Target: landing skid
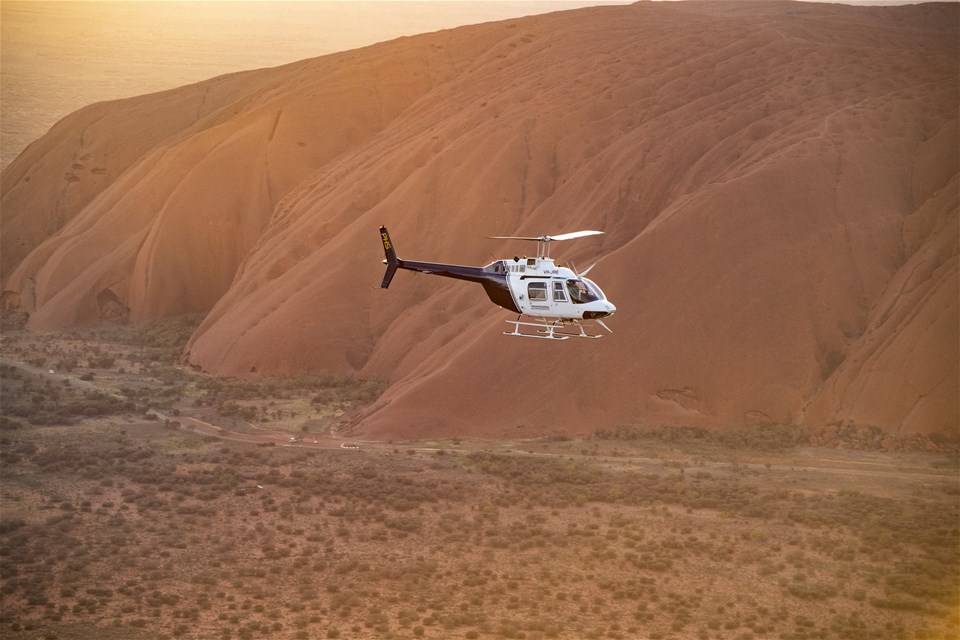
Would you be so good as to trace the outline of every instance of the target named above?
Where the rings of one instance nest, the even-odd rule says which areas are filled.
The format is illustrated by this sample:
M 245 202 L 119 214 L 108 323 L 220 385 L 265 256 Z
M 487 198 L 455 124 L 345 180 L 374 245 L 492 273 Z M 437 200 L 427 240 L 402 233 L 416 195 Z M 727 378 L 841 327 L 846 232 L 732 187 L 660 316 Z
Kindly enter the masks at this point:
M 523 322 L 518 316 L 518 320 L 506 320 L 507 323 L 513 325 L 513 331 L 503 332 L 504 335 L 541 339 L 558 340 L 565 340 L 572 337 L 594 339 L 599 339 L 602 335 L 593 335 L 587 334 L 582 324 L 577 320 L 569 320 L 568 322 L 574 325 L 579 329 L 579 333 L 564 331 L 566 324 L 562 322 L 549 323 L 545 322 L 540 323 L 536 322 Z M 531 327 L 536 330 L 532 333 L 525 333 L 520 327 Z

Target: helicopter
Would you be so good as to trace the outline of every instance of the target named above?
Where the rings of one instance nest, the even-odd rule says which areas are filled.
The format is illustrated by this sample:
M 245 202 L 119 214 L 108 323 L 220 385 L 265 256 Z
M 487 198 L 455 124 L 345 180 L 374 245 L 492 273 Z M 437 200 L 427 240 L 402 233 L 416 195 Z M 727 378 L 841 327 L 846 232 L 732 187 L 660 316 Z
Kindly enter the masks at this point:
M 556 340 L 564 340 L 574 337 L 597 339 L 602 336 L 588 333 L 582 321 L 592 320 L 611 333 L 613 332 L 601 319 L 612 315 L 617 309 L 605 296 L 599 286 L 585 277 L 594 264 L 580 274 L 573 268 L 559 267 L 549 255 L 550 243 L 601 234 L 601 231 L 586 230 L 550 236 L 493 236 L 488 239 L 537 241 L 537 257 L 515 256 L 511 259 L 497 260 L 483 267 L 401 260 L 385 226 L 380 226 L 380 233 L 385 255 L 386 270 L 380 288 L 388 288 L 397 270 L 401 269 L 480 283 L 491 301 L 503 308 L 518 314 L 517 319 L 505 321 L 513 326 L 512 331 L 505 331 L 503 335 Z M 528 316 L 534 321 L 523 321 L 524 316 Z

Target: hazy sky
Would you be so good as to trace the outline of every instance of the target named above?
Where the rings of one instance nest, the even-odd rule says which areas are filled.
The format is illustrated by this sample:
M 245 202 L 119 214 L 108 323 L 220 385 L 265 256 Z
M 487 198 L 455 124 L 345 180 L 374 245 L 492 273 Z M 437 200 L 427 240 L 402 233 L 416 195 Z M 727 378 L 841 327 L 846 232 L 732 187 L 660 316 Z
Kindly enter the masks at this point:
M 623 4 L 629 0 L 483 0 L 363 0 L 319 1 L 264 0 L 150 1 L 119 0 L 107 2 L 3 0 L 0 4 L 0 168 L 6 167 L 26 145 L 45 133 L 57 121 L 78 108 L 94 102 L 154 92 L 239 70 L 268 67 L 400 37 L 463 25 L 600 4 Z M 902 4 L 910 0 L 847 0 L 852 3 Z
M 238 70 L 267 67 L 367 45 L 394 38 L 463 25 L 593 5 L 623 3 L 598 0 L 556 0 L 546 1 L 490 0 L 481 2 L 461 0 L 429 1 L 388 0 L 370 1 L 292 1 L 288 0 L 156 2 L 122 0 L 107 2 L 24 1 L 2 0 L 0 8 L 0 168 L 7 166 L 23 148 L 72 111 L 91 103 L 172 88 Z

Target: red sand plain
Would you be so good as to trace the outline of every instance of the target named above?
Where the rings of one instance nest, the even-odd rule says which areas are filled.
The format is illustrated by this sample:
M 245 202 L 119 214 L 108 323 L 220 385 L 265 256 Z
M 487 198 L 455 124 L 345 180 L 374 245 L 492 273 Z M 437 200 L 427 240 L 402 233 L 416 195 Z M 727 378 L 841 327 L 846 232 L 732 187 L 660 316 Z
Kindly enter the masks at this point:
M 301 370 L 330 370 L 386 379 L 390 388 L 351 428 L 370 437 L 505 436 L 587 432 L 622 425 L 733 425 L 772 422 L 876 425 L 895 435 L 959 431 L 958 279 L 960 7 L 952 3 L 880 8 L 783 2 L 640 3 L 631 6 L 597 7 L 441 31 L 275 68 L 224 76 L 170 91 L 90 106 L 67 117 L 25 151 L 2 175 L 0 258 L 4 305 L 30 311 L 30 327 L 41 330 L 92 324 L 123 306 L 134 323 L 189 312 L 209 312 L 189 345 L 188 361 L 212 372 L 234 376 L 289 375 Z M 592 274 L 618 309 L 603 340 L 552 342 L 503 337 L 510 314 L 493 306 L 477 285 L 401 272 L 384 292 L 378 225 L 388 224 L 402 258 L 474 264 L 531 251 L 531 247 L 484 237 L 603 229 L 605 235 L 558 245 L 554 257 L 583 267 L 602 257 Z

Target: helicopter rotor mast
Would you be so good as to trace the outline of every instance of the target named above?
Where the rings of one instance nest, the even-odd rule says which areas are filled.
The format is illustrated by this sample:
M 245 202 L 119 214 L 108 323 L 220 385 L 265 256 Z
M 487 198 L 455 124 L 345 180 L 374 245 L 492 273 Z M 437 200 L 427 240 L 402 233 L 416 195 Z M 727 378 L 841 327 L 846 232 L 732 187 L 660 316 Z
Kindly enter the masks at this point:
M 490 236 L 489 239 L 507 239 L 533 241 L 537 241 L 537 259 L 549 258 L 549 246 L 552 241 L 558 241 L 603 234 L 605 232 L 592 230 L 585 230 L 550 236 L 549 235 L 537 236 Z

